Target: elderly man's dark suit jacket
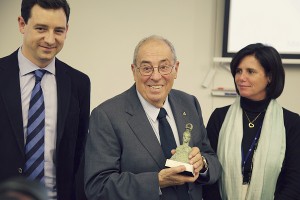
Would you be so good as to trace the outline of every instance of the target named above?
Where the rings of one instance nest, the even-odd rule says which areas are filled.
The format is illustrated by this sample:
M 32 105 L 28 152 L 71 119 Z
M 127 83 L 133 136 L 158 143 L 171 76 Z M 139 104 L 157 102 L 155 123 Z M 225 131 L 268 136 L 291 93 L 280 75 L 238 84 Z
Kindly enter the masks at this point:
M 177 191 L 176 187 L 167 187 L 162 189 L 162 196 L 159 195 L 158 172 L 164 168 L 166 159 L 163 154 L 162 149 L 137 95 L 135 84 L 133 87 L 121 94 L 103 103 L 93 110 L 90 120 L 90 129 L 87 141 L 85 155 L 85 186 L 87 197 L 91 200 L 115 200 L 119 199 L 142 200 L 154 200 L 160 198 L 166 200 L 177 200 Z M 177 90 L 171 90 L 168 97 L 177 127 L 181 145 L 186 123 L 193 123 L 190 145 L 199 147 L 202 155 L 206 157 L 209 165 L 209 169 L 207 178 L 199 177 L 195 183 L 188 184 L 188 192 L 191 200 L 202 200 L 202 184 L 211 183 L 215 182 L 219 177 L 221 169 L 216 155 L 211 148 L 207 137 L 206 130 L 203 123 L 201 110 L 197 99 L 193 96 Z
M 88 130 L 88 124 L 90 108 L 90 80 L 86 75 L 74 69 L 57 59 L 55 63 L 56 68 L 57 98 L 58 107 L 57 112 L 57 124 L 56 161 L 56 171 L 58 200 L 74 200 L 75 190 L 75 175 L 78 169 L 83 152 L 84 141 Z M 8 178 L 22 175 L 25 162 L 23 125 L 21 99 L 20 88 L 19 70 L 17 54 L 17 50 L 14 53 L 6 57 L 0 59 L 0 162 L 0 182 Z

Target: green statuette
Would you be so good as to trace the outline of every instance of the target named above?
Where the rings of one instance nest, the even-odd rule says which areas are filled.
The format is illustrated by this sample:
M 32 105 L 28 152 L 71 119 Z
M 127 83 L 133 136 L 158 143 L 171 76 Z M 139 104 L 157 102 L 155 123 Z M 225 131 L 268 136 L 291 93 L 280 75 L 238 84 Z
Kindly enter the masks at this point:
M 183 134 L 183 144 L 179 146 L 176 149 L 176 153 L 169 159 L 176 161 L 185 163 L 189 163 L 189 157 L 188 159 L 189 153 L 190 153 L 192 148 L 189 145 L 189 144 L 191 137 L 191 132 L 193 128 L 193 125 L 191 123 L 187 123 L 189 124 L 186 124 L 186 128 Z

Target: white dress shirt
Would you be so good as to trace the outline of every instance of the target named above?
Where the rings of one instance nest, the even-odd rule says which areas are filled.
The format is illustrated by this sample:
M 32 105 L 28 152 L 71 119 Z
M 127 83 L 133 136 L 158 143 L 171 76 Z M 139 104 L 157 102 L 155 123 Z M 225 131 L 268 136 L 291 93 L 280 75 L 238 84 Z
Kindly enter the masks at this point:
M 160 142 L 159 127 L 159 122 L 157 118 L 160 110 L 161 109 L 154 106 L 145 100 L 139 92 L 137 90 L 138 97 L 142 105 L 145 112 L 152 127 L 159 142 Z M 163 106 L 164 109 L 166 110 L 167 114 L 166 118 L 169 123 L 173 133 L 177 147 L 178 146 L 180 145 L 180 142 L 177 128 L 176 124 L 170 105 L 168 101 L 168 95 Z
M 57 128 L 57 91 L 55 73 L 55 59 L 48 65 L 43 69 L 47 71 L 43 77 L 41 81 L 41 85 L 44 97 L 45 111 L 45 133 L 44 144 L 45 148 L 44 153 L 45 165 L 44 167 L 45 183 L 48 193 L 49 199 L 56 199 L 57 194 L 56 189 L 56 171 L 55 164 Z M 31 95 L 32 90 L 35 84 L 35 76 L 32 72 L 40 68 L 34 64 L 23 55 L 20 48 L 18 52 L 19 71 L 20 81 L 20 86 L 22 105 L 23 124 L 24 134 L 24 140 L 26 145 L 27 132 L 28 112 Z

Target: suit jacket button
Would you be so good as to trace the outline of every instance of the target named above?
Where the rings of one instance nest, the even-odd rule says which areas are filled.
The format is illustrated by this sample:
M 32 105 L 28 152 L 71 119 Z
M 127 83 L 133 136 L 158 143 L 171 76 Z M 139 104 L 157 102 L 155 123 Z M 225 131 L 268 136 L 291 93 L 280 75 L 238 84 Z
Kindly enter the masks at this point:
M 18 168 L 18 171 L 21 175 L 23 171 L 22 172 L 22 168 Z

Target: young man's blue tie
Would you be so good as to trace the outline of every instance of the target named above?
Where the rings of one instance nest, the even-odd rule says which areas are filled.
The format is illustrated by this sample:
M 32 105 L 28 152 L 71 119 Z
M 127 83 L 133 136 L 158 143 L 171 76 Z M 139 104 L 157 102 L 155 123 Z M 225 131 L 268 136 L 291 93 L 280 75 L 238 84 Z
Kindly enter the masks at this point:
M 37 180 L 44 183 L 44 145 L 45 123 L 45 112 L 44 99 L 42 90 L 41 85 L 41 80 L 44 75 L 47 71 L 39 69 L 35 71 L 35 85 L 32 91 L 29 108 L 28 116 L 27 133 L 25 149 L 26 161 L 24 171 L 29 180 Z

